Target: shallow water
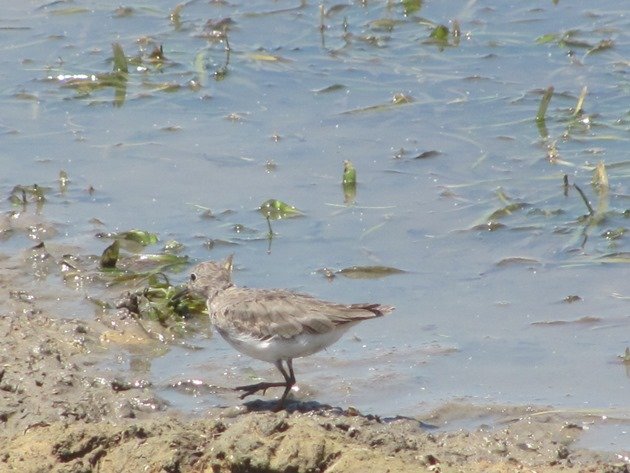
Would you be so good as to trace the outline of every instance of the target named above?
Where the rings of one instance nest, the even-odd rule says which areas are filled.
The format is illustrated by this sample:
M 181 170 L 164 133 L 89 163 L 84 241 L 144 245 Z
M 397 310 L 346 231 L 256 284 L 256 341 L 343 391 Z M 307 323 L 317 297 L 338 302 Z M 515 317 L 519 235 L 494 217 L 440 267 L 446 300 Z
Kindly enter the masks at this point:
M 627 226 L 630 119 L 628 115 L 629 15 L 619 2 L 532 2 L 516 7 L 501 2 L 429 3 L 406 15 L 401 4 L 380 2 L 325 4 L 324 31 L 320 30 L 320 5 L 296 2 L 187 2 L 180 12 L 180 24 L 170 21 L 171 2 L 136 2 L 128 15 L 96 2 L 79 1 L 72 4 L 27 2 L 6 7 L 0 25 L 2 172 L 0 186 L 7 197 L 16 184 L 49 186 L 48 200 L 39 211 L 29 204 L 22 216 L 24 223 L 0 243 L 5 265 L 18 265 L 30 247 L 42 239 L 57 260 L 64 254 L 98 255 L 108 243 L 94 237 L 97 232 L 141 228 L 180 242 L 193 260 L 217 259 L 235 253 L 236 283 L 254 287 L 288 287 L 336 301 L 378 301 L 398 307 L 391 316 L 359 325 L 330 350 L 295 363 L 302 396 L 333 405 L 348 405 L 385 415 L 417 415 L 454 399 L 473 403 L 532 404 L 574 409 L 626 409 L 630 380 L 619 357 L 630 343 L 627 237 L 611 240 L 603 233 Z M 235 396 L 223 392 L 192 397 L 165 387 L 181 379 L 201 379 L 212 385 L 234 386 L 253 376 L 275 377 L 273 367 L 241 358 L 218 338 L 205 335 L 191 341 L 203 350 L 176 348 L 150 362 L 150 377 L 164 388 L 164 396 L 183 410 L 237 403 Z M 119 42 L 128 56 L 145 55 L 161 43 L 167 60 L 161 67 L 145 62 L 147 70 L 131 69 L 124 91 L 106 87 L 86 94 L 56 79 L 60 75 L 111 72 L 111 42 Z M 16 276 L 15 283 L 35 293 L 41 306 L 61 316 L 91 317 L 95 309 L 83 298 L 99 288 L 66 286 L 53 269 L 35 279 L 27 272 Z M 269 251 L 266 222 L 255 209 L 270 197 L 296 205 L 306 216 L 272 223 L 275 235 Z M 384 264 L 407 272 L 379 279 L 324 278 L 317 270 Z M 341 183 L 342 162 L 353 161 L 359 180 L 355 204 L 345 205 Z M 204 38 L 205 23 L 231 17 L 229 59 L 223 42 Z M 462 35 L 443 44 L 427 41 L 434 23 L 452 26 L 457 19 Z M 590 185 L 593 165 L 601 160 L 607 165 L 610 190 L 606 196 Z M 545 121 L 548 137 L 534 121 L 544 88 L 556 88 Z M 588 211 L 575 189 L 563 189 L 563 175 L 583 190 L 602 219 L 580 220 Z M 492 213 L 515 203 L 523 204 L 493 218 L 506 226 L 491 232 L 482 228 Z M 582 87 L 588 87 L 583 116 L 571 117 Z M 67 172 L 71 182 L 63 192 L 56 181 L 61 169 Z M 411 102 L 392 106 L 393 95 L 404 94 Z M 208 249 L 209 238 L 234 243 Z M 217 218 L 204 219 L 202 207 L 211 209 Z M 31 219 L 51 227 L 34 231 Z M 581 297 L 576 303 L 562 302 L 572 294 Z M 236 223 L 252 231 L 236 233 Z M 440 154 L 415 159 L 429 150 Z

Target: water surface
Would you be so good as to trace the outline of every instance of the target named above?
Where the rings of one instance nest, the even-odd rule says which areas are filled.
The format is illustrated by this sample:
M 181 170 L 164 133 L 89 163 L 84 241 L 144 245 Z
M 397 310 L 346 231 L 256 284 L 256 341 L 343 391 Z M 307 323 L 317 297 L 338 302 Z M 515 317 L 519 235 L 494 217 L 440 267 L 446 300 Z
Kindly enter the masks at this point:
M 8 266 L 29 255 L 29 248 L 42 239 L 57 260 L 64 254 L 98 255 L 107 244 L 95 233 L 140 228 L 183 243 L 191 260 L 217 259 L 235 253 L 235 282 L 254 287 L 287 287 L 337 301 L 377 301 L 398 307 L 391 316 L 359 325 L 332 349 L 295 363 L 302 396 L 335 405 L 348 405 L 384 415 L 418 415 L 453 399 L 476 403 L 548 405 L 560 409 L 627 409 L 630 381 L 619 357 L 630 343 L 627 236 L 612 239 L 608 232 L 626 228 L 628 207 L 629 69 L 628 13 L 618 2 L 540 1 L 512 5 L 501 2 L 353 2 L 324 4 L 323 29 L 319 4 L 299 1 L 186 2 L 174 22 L 172 1 L 135 2 L 129 11 L 115 10 L 96 1 L 11 3 L 0 21 L 2 172 L 0 187 L 7 198 L 15 184 L 49 186 L 48 200 L 40 210 L 29 204 L 0 247 Z M 211 385 L 234 386 L 253 376 L 275 377 L 274 368 L 239 356 L 218 338 L 201 333 L 193 342 L 201 351 L 175 347 L 149 364 L 150 376 L 178 408 L 195 410 L 238 402 L 231 393 L 184 395 L 165 387 L 182 379 L 202 379 Z M 43 275 L 18 274 L 15 280 L 38 296 L 40 305 L 61 317 L 93 317 L 94 307 L 83 298 L 101 288 L 66 286 L 54 268 Z M 126 87 L 86 91 L 68 86 L 59 76 L 111 72 L 113 42 L 119 42 L 128 56 L 144 56 L 143 65 L 131 67 Z M 270 197 L 291 203 L 306 216 L 274 223 L 275 236 L 269 247 L 266 222 L 255 209 Z M 356 266 L 387 265 L 407 272 L 378 279 L 325 278 L 318 270 Z M 354 162 L 359 181 L 355 203 L 347 204 L 340 184 L 343 160 Z M 607 193 L 590 185 L 596 163 L 605 163 L 611 188 Z M 543 92 L 551 85 L 555 90 L 544 123 L 534 121 Z M 583 190 L 597 215 L 591 217 L 576 189 L 562 186 L 564 176 Z M 147 54 L 161 44 L 167 60 L 161 65 L 147 62 Z M 439 23 L 451 31 L 445 42 L 431 41 L 430 34 Z M 582 88 L 588 88 L 582 114 L 573 114 Z M 71 178 L 65 191 L 56 182 L 61 169 Z M 228 17 L 232 21 L 223 37 L 216 23 Z M 234 243 L 209 249 L 208 239 Z M 6 200 L 3 211 L 17 210 Z M 393 105 L 396 93 L 407 98 Z M 203 218 L 208 208 L 217 218 Z

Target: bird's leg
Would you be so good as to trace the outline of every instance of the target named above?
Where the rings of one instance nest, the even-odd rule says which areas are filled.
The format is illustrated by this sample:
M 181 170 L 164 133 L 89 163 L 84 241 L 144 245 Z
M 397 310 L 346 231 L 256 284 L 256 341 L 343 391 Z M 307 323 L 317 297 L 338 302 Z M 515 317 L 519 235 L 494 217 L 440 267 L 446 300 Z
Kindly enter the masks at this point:
M 275 365 L 286 380 L 283 382 L 265 382 L 249 385 L 239 386 L 233 389 L 244 392 L 239 399 L 243 399 L 260 391 L 266 392 L 267 389 L 275 387 L 285 387 L 285 392 L 281 400 L 280 406 L 282 405 L 290 389 L 295 383 L 295 378 L 293 372 L 292 363 L 290 359 L 286 364 L 289 366 L 290 376 L 288 375 L 283 366 L 281 360 L 277 360 Z
M 292 359 L 287 359 L 287 366 L 289 369 L 289 374 L 283 369 L 281 361 L 276 364 L 276 365 L 283 375 L 285 379 L 286 383 L 285 391 L 282 396 L 275 409 L 276 412 L 282 409 L 285 401 L 292 387 L 295 385 L 296 381 L 293 369 L 292 363 Z

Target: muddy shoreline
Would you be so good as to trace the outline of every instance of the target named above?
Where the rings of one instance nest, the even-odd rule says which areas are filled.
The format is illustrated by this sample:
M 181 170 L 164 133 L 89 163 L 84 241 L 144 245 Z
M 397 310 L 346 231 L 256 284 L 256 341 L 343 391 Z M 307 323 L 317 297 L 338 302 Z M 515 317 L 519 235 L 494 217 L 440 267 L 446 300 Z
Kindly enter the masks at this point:
M 101 471 L 233 472 L 390 471 L 478 472 L 485 471 L 596 471 L 621 472 L 630 471 L 627 464 L 619 463 L 609 454 L 575 449 L 573 443 L 581 434 L 581 419 L 533 408 L 483 408 L 502 420 L 473 431 L 437 432 L 431 426 L 461 407 L 445 407 L 422 419 L 400 418 L 386 419 L 314 403 L 290 403 L 287 411 L 275 413 L 268 410 L 272 403 L 257 401 L 229 408 L 208 410 L 201 418 L 194 418 L 171 409 L 157 397 L 148 382 L 126 378 L 125 373 L 103 372 L 98 365 L 122 347 L 111 343 L 113 326 L 97 321 L 58 320 L 39 312 L 22 310 L 0 315 L 0 332 L 2 339 L 0 374 L 0 471 L 53 472 Z

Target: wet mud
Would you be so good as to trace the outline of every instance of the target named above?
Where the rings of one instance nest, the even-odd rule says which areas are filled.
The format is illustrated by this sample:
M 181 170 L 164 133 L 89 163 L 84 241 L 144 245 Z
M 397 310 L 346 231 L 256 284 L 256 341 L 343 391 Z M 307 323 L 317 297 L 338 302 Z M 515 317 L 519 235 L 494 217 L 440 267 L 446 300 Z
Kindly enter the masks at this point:
M 227 408 L 210 409 L 196 419 L 170 408 L 154 392 L 151 384 L 141 379 L 130 379 L 123 368 L 103 370 L 103 363 L 124 348 L 111 339 L 128 337 L 133 320 L 115 324 L 105 321 L 58 320 L 37 311 L 18 310 L 0 315 L 1 356 L 0 381 L 0 471 L 39 472 L 137 471 L 154 472 L 354 472 L 377 471 L 488 472 L 528 471 L 625 472 L 629 467 L 610 454 L 573 448 L 582 431 L 583 418 L 529 407 L 480 407 L 452 404 L 418 418 L 388 418 L 315 403 L 290 402 L 286 411 L 272 413 L 273 401 L 256 401 Z M 434 427 L 465 416 L 492 419 L 471 430 L 442 431 Z

